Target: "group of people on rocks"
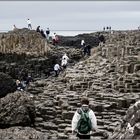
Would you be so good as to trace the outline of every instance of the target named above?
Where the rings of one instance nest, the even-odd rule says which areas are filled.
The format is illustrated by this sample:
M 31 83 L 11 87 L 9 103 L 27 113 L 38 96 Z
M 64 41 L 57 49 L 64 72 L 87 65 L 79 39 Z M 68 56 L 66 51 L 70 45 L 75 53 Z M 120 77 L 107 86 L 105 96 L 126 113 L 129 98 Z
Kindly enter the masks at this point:
M 60 67 L 59 63 L 56 63 L 54 66 L 55 77 L 59 77 L 58 76 L 61 70 L 63 71 L 65 68 L 66 70 L 66 66 L 67 68 L 69 58 L 65 52 L 64 55 L 62 57 L 61 61 L 61 65 Z
M 29 76 L 25 77 L 27 76 L 23 77 L 22 81 L 21 81 L 17 79 L 16 82 L 17 90 L 20 91 L 25 91 L 28 87 L 30 84 L 31 81 L 32 83 L 33 79 L 29 74 Z
M 41 30 L 39 25 L 38 27 L 37 25 L 36 32 L 39 32 L 42 36 L 43 37 L 48 39 L 46 40 L 49 40 L 50 30 L 48 27 L 46 31 L 46 36 L 45 33 L 42 28 Z
M 111 31 L 111 26 L 106 26 L 108 27 L 103 27 L 103 31 Z

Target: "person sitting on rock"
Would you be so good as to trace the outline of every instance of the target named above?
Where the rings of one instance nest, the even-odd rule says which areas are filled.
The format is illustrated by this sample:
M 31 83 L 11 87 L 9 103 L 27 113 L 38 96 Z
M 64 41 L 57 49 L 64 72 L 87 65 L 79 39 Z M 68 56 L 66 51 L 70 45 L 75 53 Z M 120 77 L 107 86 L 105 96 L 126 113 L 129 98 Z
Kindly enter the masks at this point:
M 74 115 L 72 119 L 72 134 L 77 133 L 77 137 L 80 139 L 90 139 L 90 135 L 91 133 L 89 132 L 94 131 L 98 130 L 97 129 L 97 122 L 96 117 L 94 113 L 89 107 L 89 101 L 87 97 L 83 97 L 81 100 L 81 108 L 78 108 Z
M 22 84 L 19 80 L 16 80 L 16 84 L 18 92 L 19 91 L 23 91 L 24 89 L 23 85 Z

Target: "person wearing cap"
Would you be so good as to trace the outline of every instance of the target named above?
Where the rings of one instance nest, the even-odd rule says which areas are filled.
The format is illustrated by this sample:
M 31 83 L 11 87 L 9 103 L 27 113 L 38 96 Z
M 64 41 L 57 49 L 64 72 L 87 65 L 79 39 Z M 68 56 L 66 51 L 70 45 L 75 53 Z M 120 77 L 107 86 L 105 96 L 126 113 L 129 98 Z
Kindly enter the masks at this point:
M 77 127 L 78 123 L 79 119 L 80 121 L 81 115 L 80 111 L 82 110 L 82 112 L 88 112 L 89 118 L 91 122 L 91 131 L 96 131 L 97 129 L 97 121 L 96 117 L 94 113 L 89 107 L 89 101 L 87 97 L 83 97 L 81 100 L 81 108 L 77 109 L 77 110 L 74 115 L 72 119 L 72 134 L 77 133 L 77 137 L 80 139 L 90 139 L 90 132 L 86 133 L 88 134 L 83 134 L 79 132 L 78 131 Z

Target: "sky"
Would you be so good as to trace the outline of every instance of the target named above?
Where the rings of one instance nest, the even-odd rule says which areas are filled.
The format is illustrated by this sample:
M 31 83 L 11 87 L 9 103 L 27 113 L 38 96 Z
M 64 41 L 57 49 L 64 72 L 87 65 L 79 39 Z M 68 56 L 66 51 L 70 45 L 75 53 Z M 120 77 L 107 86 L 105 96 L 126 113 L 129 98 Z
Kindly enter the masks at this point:
M 140 24 L 140 1 L 0 1 L 0 31 L 5 31 L 13 29 L 14 24 L 19 28 L 27 27 L 27 17 L 31 20 L 33 28 L 36 29 L 37 26 L 40 25 L 42 29 L 46 30 L 49 27 L 52 32 L 60 32 L 58 31 L 64 32 L 68 34 L 71 32 L 86 32 L 86 31 L 90 32 L 102 30 L 104 26 L 110 26 L 115 30 L 120 30 L 137 29 L 137 28 Z

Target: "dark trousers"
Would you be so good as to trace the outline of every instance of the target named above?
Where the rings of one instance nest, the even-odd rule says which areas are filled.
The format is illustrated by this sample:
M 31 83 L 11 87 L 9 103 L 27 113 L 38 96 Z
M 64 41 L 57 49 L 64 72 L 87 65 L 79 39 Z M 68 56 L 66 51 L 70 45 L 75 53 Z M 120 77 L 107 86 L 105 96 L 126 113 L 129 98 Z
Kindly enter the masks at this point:
M 81 135 L 78 133 L 77 132 L 77 137 L 80 139 L 90 139 L 90 135 Z
M 55 77 L 58 77 L 59 71 L 58 70 L 56 71 L 55 69 Z

